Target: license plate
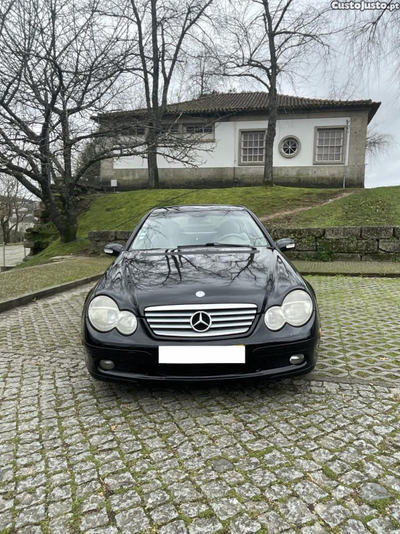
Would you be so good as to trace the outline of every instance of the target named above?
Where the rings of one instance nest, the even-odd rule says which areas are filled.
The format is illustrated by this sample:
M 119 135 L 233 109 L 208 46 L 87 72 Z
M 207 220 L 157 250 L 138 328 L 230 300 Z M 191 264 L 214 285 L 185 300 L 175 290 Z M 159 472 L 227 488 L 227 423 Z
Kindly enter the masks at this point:
M 160 346 L 158 361 L 161 364 L 245 364 L 245 345 L 232 345 L 230 346 Z

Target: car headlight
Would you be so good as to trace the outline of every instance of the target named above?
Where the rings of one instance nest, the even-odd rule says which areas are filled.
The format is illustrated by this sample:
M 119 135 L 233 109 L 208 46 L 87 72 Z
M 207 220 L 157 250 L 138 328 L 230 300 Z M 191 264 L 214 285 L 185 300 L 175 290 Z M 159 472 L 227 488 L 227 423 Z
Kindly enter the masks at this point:
M 108 332 L 115 328 L 121 333 L 125 335 L 130 335 L 134 333 L 137 327 L 137 319 L 134 314 L 126 310 L 120 311 L 115 301 L 107 296 L 98 296 L 93 299 L 89 305 L 88 314 L 89 320 L 93 327 L 102 332 Z
M 276 331 L 280 329 L 287 323 L 296 327 L 301 326 L 308 322 L 313 312 L 313 303 L 309 294 L 302 290 L 295 290 L 288 294 L 283 301 L 281 306 L 274 306 L 268 309 L 265 313 L 264 320 L 267 327 L 271 330 Z

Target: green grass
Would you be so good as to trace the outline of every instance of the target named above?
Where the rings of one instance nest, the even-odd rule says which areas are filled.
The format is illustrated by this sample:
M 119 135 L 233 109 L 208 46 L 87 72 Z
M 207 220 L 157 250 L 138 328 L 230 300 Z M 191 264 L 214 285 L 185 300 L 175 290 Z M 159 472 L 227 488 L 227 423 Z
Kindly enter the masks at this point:
M 335 189 L 318 189 L 283 187 L 274 187 L 253 187 L 193 190 L 182 189 L 144 190 L 112 194 L 98 195 L 93 197 L 88 210 L 81 214 L 78 223 L 78 238 L 75 242 L 64 245 L 57 239 L 45 250 L 28 261 L 25 265 L 35 265 L 48 261 L 52 256 L 87 253 L 89 249 L 88 232 L 96 230 L 132 230 L 143 215 L 152 207 L 174 204 L 222 204 L 245 205 L 259 216 L 266 215 L 285 210 L 290 210 L 306 205 L 315 205 L 328 200 L 342 191 Z
M 294 214 L 281 220 L 278 218 L 273 221 L 274 225 L 292 227 L 319 227 L 342 226 L 361 226 L 400 225 L 400 187 L 396 186 L 361 190 L 355 192 L 351 195 L 337 200 L 327 205 L 312 208 L 308 210 Z
M 68 244 L 61 244 L 59 239 L 55 239 L 46 250 L 30 259 L 24 265 L 35 265 L 47 262 L 52 256 L 75 254 L 87 254 L 90 250 L 87 232 L 97 230 L 132 230 L 143 215 L 152 207 L 174 204 L 222 204 L 245 205 L 259 217 L 277 214 L 267 222 L 265 226 L 310 227 L 379 225 L 400 225 L 400 187 L 389 187 L 366 190 L 353 190 L 351 195 L 328 202 L 344 192 L 340 189 L 316 189 L 273 186 L 275 187 L 253 187 L 191 190 L 183 189 L 144 190 L 113 194 L 106 194 L 89 197 L 91 201 L 87 210 L 80 215 L 78 223 L 78 237 L 75 242 Z M 290 215 L 286 213 L 305 207 L 310 209 Z
M 14 269 L 8 272 L 0 273 L 0 301 L 11 299 L 27 293 L 38 291 L 53 286 L 101 273 L 107 268 L 110 263 L 110 259 L 106 256 L 101 258 L 75 258 L 70 260 L 22 269 Z

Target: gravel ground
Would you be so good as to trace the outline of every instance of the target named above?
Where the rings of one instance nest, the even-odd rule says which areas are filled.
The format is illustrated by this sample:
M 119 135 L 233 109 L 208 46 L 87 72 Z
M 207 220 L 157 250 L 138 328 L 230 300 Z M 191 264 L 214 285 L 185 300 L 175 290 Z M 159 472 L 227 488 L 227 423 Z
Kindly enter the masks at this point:
M 300 379 L 282 381 L 232 384 L 221 387 L 140 387 L 96 382 L 86 373 L 79 338 L 79 316 L 87 287 L 57 295 L 0 315 L 0 361 L 2 379 L 0 383 L 0 533 L 16 534 L 56 533 L 127 534 L 140 532 L 166 534 L 335 533 L 400 533 L 400 388 L 399 314 L 393 311 L 399 302 L 399 282 L 392 279 L 325 278 L 310 277 L 319 298 L 324 334 L 317 371 Z

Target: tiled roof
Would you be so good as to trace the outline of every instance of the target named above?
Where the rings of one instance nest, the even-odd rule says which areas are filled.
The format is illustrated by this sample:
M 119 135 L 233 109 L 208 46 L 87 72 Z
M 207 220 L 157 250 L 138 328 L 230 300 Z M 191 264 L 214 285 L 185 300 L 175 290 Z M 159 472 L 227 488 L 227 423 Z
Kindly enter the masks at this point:
M 239 93 L 217 93 L 204 96 L 188 101 L 168 105 L 166 115 L 178 115 L 180 114 L 191 115 L 215 114 L 220 115 L 244 112 L 267 112 L 269 96 L 268 92 L 241 92 Z M 370 100 L 357 100 L 353 101 L 347 100 L 318 99 L 284 95 L 278 95 L 278 110 L 282 113 L 287 113 L 299 111 L 318 110 L 349 109 L 370 109 L 369 120 L 373 117 L 381 103 Z M 116 118 L 119 116 L 139 116 L 146 113 L 146 109 L 139 109 L 128 111 L 120 111 L 101 114 L 99 118 Z

